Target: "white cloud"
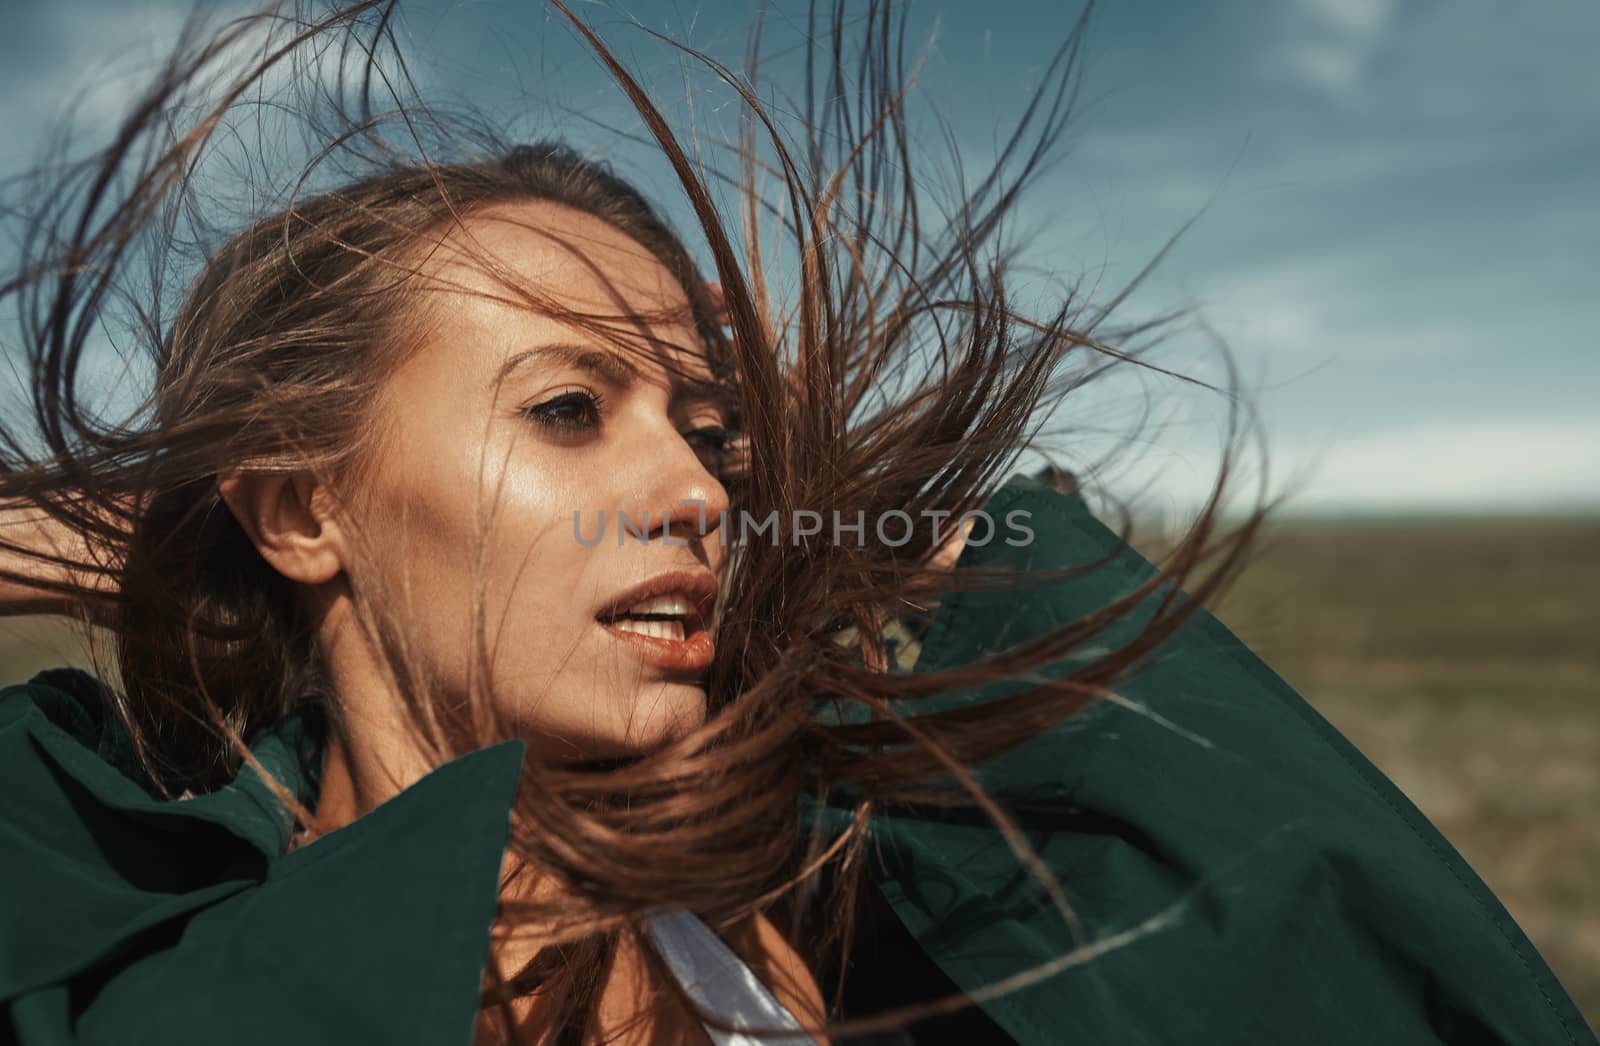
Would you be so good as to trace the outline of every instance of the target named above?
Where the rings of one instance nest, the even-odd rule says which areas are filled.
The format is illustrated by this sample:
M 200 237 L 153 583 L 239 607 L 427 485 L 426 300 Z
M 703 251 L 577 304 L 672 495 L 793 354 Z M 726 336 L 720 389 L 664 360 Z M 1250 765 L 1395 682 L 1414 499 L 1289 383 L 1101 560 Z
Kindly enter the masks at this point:
M 1347 94 L 1360 83 L 1370 56 L 1378 45 L 1393 13 L 1393 0 L 1301 0 L 1297 17 L 1290 22 L 1281 51 L 1269 54 L 1264 69 L 1269 75 L 1282 74 L 1333 94 Z
M 1316 477 L 1299 505 L 1306 508 L 1326 506 L 1402 506 L 1471 508 L 1510 511 L 1553 503 L 1600 503 L 1600 421 L 1574 420 L 1434 423 L 1345 438 L 1324 448 L 1304 447 L 1284 451 L 1306 463 Z
M 1271 438 L 1267 449 L 1269 466 L 1268 495 L 1293 491 L 1279 511 L 1284 514 L 1425 512 L 1446 511 L 1470 514 L 1535 514 L 1553 509 L 1600 510 L 1600 422 L 1583 419 L 1431 422 L 1353 433 L 1318 440 Z M 1158 440 L 1158 445 L 1137 458 L 1120 462 L 1102 478 L 1113 492 L 1148 512 L 1165 515 L 1172 526 L 1196 512 L 1215 484 L 1219 459 L 1216 449 Z M 1237 512 L 1252 505 L 1258 491 L 1258 459 L 1252 448 L 1230 481 L 1229 507 Z
M 1380 31 L 1387 23 L 1393 12 L 1393 0 L 1302 0 L 1302 6 L 1311 17 L 1330 29 L 1350 37 L 1368 37 Z
M 1283 59 L 1289 70 L 1308 83 L 1332 92 L 1343 92 L 1353 87 L 1359 82 L 1365 62 L 1365 49 L 1343 41 L 1324 41 L 1298 44 L 1289 47 Z

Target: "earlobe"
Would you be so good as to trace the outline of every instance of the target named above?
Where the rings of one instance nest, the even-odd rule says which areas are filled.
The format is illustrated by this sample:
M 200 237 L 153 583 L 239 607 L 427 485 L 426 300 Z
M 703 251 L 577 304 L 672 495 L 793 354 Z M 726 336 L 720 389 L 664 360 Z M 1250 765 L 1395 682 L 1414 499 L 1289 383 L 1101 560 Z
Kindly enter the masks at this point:
M 316 481 L 304 474 L 233 471 L 218 477 L 218 494 L 263 558 L 280 573 L 291 580 L 305 584 L 320 584 L 334 579 L 344 568 L 337 522 L 321 513 Z

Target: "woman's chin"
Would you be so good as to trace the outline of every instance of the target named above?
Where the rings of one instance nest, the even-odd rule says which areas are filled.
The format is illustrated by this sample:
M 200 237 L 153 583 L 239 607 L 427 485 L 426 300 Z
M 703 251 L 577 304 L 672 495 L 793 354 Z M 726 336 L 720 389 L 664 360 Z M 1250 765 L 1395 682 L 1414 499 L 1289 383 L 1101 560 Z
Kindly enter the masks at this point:
M 551 753 L 563 761 L 574 759 L 581 761 L 623 759 L 647 754 L 689 733 L 706 720 L 707 700 L 704 689 L 696 684 L 664 683 L 641 689 L 626 708 L 619 707 L 602 722 L 587 721 L 564 734 Z
M 617 740 L 620 747 L 630 754 L 642 754 L 683 736 L 705 722 L 708 700 L 702 686 L 682 683 L 664 683 L 640 693 L 631 713 L 622 723 L 622 730 Z

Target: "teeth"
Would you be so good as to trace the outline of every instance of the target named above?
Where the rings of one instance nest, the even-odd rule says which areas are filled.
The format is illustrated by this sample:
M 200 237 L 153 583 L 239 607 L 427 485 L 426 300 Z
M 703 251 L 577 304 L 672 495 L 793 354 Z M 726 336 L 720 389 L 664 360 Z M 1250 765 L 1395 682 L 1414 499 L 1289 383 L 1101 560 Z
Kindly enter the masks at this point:
M 618 630 L 634 632 L 655 638 L 682 641 L 685 637 L 682 621 L 640 620 L 621 618 L 611 623 L 610 627 Z
M 685 595 L 678 593 L 671 593 L 645 599 L 631 606 L 624 613 L 642 615 L 646 614 L 683 616 L 691 613 L 692 605 Z

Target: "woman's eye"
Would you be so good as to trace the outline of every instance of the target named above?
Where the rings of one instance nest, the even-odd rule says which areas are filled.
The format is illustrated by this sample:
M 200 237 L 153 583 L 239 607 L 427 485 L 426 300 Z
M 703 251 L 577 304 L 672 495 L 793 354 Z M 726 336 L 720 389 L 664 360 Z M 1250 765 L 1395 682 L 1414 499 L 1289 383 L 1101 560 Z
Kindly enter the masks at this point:
M 746 451 L 744 433 L 738 429 L 720 425 L 712 425 L 694 429 L 683 434 L 685 439 L 701 458 L 706 468 L 724 484 L 735 482 L 742 476 L 744 458 Z
M 725 426 L 711 425 L 694 429 L 684 433 L 684 438 L 697 449 L 702 449 L 720 455 L 730 452 L 738 435 L 736 431 Z
M 527 408 L 524 413 L 531 418 L 551 428 L 561 430 L 584 430 L 597 428 L 600 421 L 601 399 L 588 391 L 573 390 Z

